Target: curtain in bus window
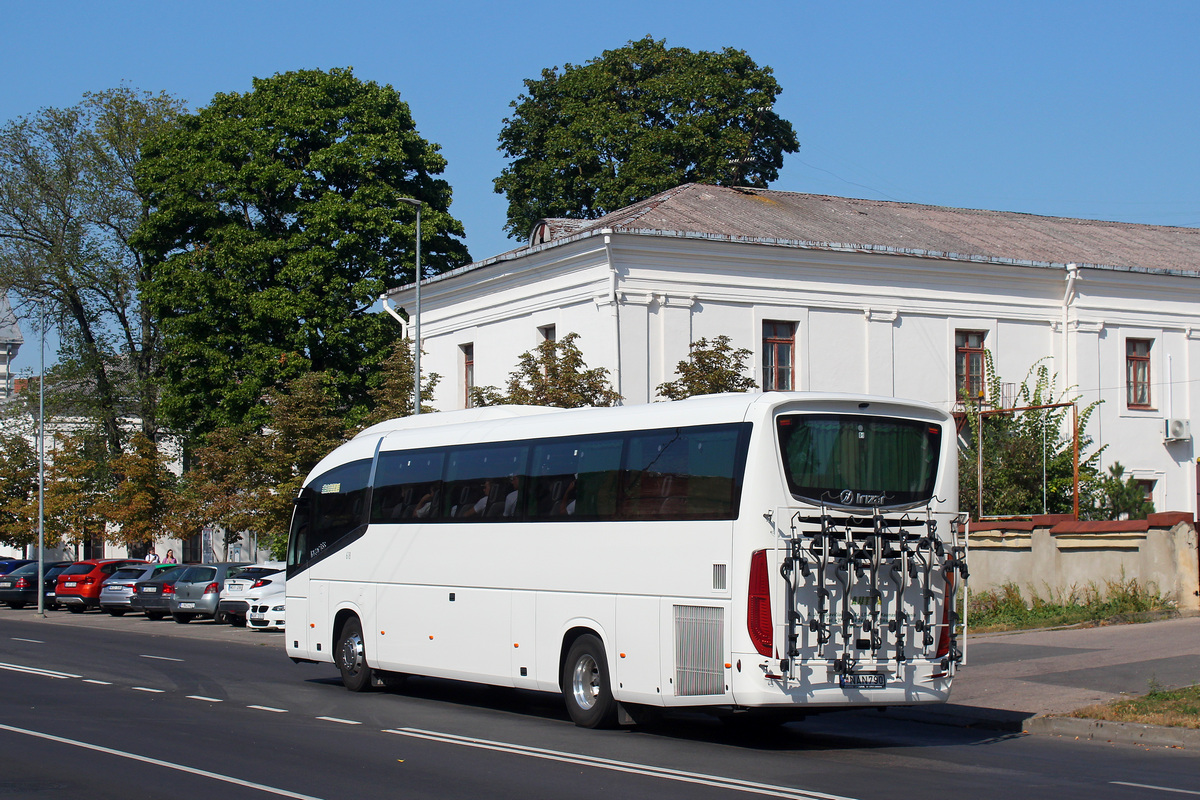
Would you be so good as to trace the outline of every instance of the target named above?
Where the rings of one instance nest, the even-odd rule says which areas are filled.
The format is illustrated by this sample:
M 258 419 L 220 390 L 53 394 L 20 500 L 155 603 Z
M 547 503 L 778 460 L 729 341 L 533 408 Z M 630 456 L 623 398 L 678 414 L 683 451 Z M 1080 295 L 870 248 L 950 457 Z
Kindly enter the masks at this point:
M 441 450 L 419 450 L 415 451 L 384 451 L 379 454 L 372 498 L 371 523 L 416 522 L 437 519 L 441 509 L 442 477 L 445 455 Z
M 442 505 L 446 517 L 457 519 L 485 520 L 503 519 L 506 507 L 510 512 L 510 518 L 522 507 L 521 498 L 528 481 L 526 472 L 529 447 L 523 443 L 474 446 L 455 449 L 448 457 Z
M 938 427 L 914 421 L 863 417 L 795 415 L 779 419 L 780 440 L 789 487 L 793 494 L 816 501 L 847 505 L 883 505 L 907 503 L 928 499 L 936 476 L 940 431 Z

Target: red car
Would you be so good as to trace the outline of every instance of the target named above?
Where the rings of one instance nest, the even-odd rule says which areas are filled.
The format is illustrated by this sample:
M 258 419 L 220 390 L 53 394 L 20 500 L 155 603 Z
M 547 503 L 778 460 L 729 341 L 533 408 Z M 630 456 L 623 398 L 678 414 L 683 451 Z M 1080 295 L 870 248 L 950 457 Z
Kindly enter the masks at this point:
M 102 583 L 118 569 L 128 564 L 143 564 L 148 562 L 135 559 L 89 559 L 74 563 L 59 574 L 55 590 L 57 603 L 64 606 L 74 613 L 81 613 L 90 608 L 98 608 Z

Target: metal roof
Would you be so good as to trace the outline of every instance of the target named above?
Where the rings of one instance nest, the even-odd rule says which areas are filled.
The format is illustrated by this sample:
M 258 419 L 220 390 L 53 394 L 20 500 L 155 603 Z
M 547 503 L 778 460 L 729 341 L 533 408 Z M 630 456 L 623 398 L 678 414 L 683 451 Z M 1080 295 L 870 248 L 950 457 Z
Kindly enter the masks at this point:
M 580 236 L 599 229 L 748 241 L 820 249 L 881 251 L 961 260 L 1040 265 L 1077 265 L 1200 274 L 1200 229 L 1044 216 L 1022 213 L 955 208 L 757 189 L 686 184 L 582 225 L 561 225 L 559 220 L 547 220 L 546 231 L 561 231 L 565 237 Z

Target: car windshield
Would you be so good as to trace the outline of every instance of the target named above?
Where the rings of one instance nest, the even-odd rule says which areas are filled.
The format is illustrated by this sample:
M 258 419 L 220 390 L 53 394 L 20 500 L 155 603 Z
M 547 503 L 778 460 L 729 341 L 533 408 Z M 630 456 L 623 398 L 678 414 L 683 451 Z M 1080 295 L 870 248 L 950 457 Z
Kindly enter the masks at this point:
M 190 567 L 176 580 L 179 582 L 190 583 L 194 583 L 210 581 L 214 579 L 216 575 L 216 570 L 212 567 Z
M 145 571 L 143 568 L 126 567 L 118 570 L 110 577 L 109 581 L 112 582 L 123 580 L 136 579 L 141 577 Z
M 68 568 L 65 566 L 56 566 L 58 567 L 49 568 L 45 574 L 45 578 L 52 578 L 56 577 Z
M 90 573 L 96 566 L 95 564 L 83 563 L 76 563 L 67 567 L 61 574 L 66 575 L 77 575 Z
M 10 576 L 20 576 L 33 574 L 36 575 L 38 568 L 38 564 L 35 562 L 30 564 L 24 565 L 16 569 L 9 573 Z
M 176 566 L 171 568 L 155 573 L 154 580 L 164 582 L 174 582 L 189 568 L 182 566 Z

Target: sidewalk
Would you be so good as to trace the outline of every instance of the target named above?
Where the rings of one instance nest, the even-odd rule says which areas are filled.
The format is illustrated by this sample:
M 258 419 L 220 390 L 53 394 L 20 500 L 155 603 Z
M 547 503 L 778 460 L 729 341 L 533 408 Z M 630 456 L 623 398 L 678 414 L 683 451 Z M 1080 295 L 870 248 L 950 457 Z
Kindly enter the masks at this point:
M 955 676 L 950 703 L 940 707 L 901 708 L 888 710 L 889 715 L 938 723 L 1173 746 L 1200 749 L 1200 730 L 1182 729 L 1057 717 L 1083 707 L 1147 693 L 1153 684 L 1168 689 L 1200 683 L 1200 615 L 1153 622 L 1077 628 L 968 635 L 966 642 L 966 663 Z

